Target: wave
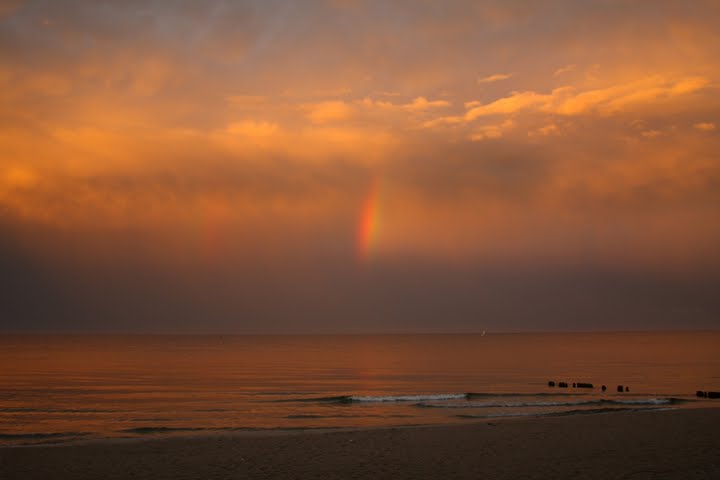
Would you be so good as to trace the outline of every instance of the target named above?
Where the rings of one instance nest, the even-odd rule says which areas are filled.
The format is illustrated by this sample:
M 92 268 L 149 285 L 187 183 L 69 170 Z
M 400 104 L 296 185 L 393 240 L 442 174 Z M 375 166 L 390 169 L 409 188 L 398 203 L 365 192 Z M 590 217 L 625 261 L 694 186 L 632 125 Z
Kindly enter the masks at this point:
M 280 396 L 301 395 L 305 395 L 316 394 L 320 392 L 306 391 L 259 391 L 255 392 L 250 392 L 245 395 L 252 396 Z
M 144 435 L 149 434 L 165 433 L 182 432 L 190 432 L 212 430 L 212 429 L 204 427 L 169 427 L 155 426 L 153 427 L 141 427 L 119 430 L 119 432 L 126 433 L 131 433 Z
M 173 427 L 155 426 L 153 427 L 140 427 L 121 430 L 115 432 L 122 433 L 140 435 L 152 435 L 182 433 L 202 433 L 225 432 L 247 432 L 270 431 L 318 430 L 329 428 L 325 426 L 306 427 L 308 426 L 299 427 L 293 426 L 267 427 Z M 334 427 L 337 428 L 344 428 L 342 427 Z
M 521 398 L 526 397 L 560 397 L 571 396 L 571 397 L 592 395 L 591 393 L 585 392 L 563 392 L 549 392 L 527 393 L 528 392 L 519 393 L 505 392 L 501 393 L 479 392 L 469 392 L 465 394 L 468 399 L 482 398 L 507 397 L 517 397 Z
M 653 405 L 657 405 L 676 404 L 690 402 L 694 400 L 669 397 L 665 397 L 663 398 L 635 399 L 615 400 L 613 402 L 620 404 L 627 405 L 646 404 Z
M 291 419 L 324 419 L 347 418 L 417 418 L 413 415 L 402 415 L 398 414 L 392 415 L 329 415 L 307 414 L 292 414 L 287 416 L 284 418 Z
M 306 402 L 315 403 L 352 403 L 352 396 L 346 396 L 344 395 L 342 396 L 313 397 L 307 398 L 295 398 L 274 400 L 271 402 L 278 403 L 308 403 Z
M 278 400 L 275 402 L 301 402 L 324 403 L 337 403 L 341 404 L 362 403 L 380 403 L 403 402 L 411 402 L 434 401 L 466 399 L 468 398 L 466 393 L 458 393 L 456 394 L 427 394 L 405 395 L 387 395 L 375 396 L 351 395 L 288 399 Z
M 133 422 L 133 423 L 140 422 L 167 422 L 176 421 L 177 419 L 170 418 L 166 417 L 156 417 L 152 418 L 131 418 L 125 419 L 122 421 Z
M 468 394 L 441 394 L 419 395 L 399 395 L 377 396 L 353 396 L 349 397 L 352 402 L 365 403 L 376 403 L 399 402 L 437 401 L 448 400 L 466 399 Z
M 83 408 L 77 409 L 60 409 L 48 408 L 44 409 L 40 408 L 20 407 L 7 407 L 3 408 L 0 408 L 0 412 L 5 413 L 117 413 L 117 410 L 91 409 L 92 408 L 84 409 Z
M 560 401 L 539 401 L 517 402 L 485 402 L 483 403 L 471 402 L 460 404 L 436 404 L 421 402 L 414 405 L 423 408 L 513 408 L 536 407 L 563 407 L 605 405 L 672 405 L 687 402 L 688 400 L 677 398 L 649 398 L 647 399 L 598 399 L 594 400 Z
M 30 432 L 26 433 L 18 433 L 14 434 L 6 433 L 0 433 L 0 440 L 39 440 L 85 436 L 91 434 L 87 432 L 59 432 L 49 433 Z
M 662 407 L 608 407 L 604 408 L 584 409 L 576 409 L 557 412 L 523 412 L 501 413 L 480 415 L 464 414 L 453 415 L 455 418 L 474 419 L 509 418 L 516 417 L 554 417 L 580 415 L 588 415 L 608 413 L 619 412 L 659 411 L 673 410 L 672 408 Z
M 568 397 L 575 398 L 579 397 L 584 398 L 592 394 L 585 393 L 487 393 L 469 392 L 465 393 L 408 394 L 400 395 L 349 395 L 291 398 L 272 400 L 272 402 L 283 403 L 332 403 L 341 404 L 364 403 L 421 402 L 431 402 L 453 400 L 464 400 L 518 398 L 563 398 Z M 536 406 L 564 406 L 611 403 L 626 404 L 656 404 L 660 405 L 678 403 L 686 401 L 676 397 L 664 397 L 660 398 L 605 399 L 558 401 L 550 400 L 546 401 L 538 400 L 510 402 L 493 402 L 457 405 L 439 405 L 443 407 L 456 407 L 461 408 L 503 406 L 513 407 Z M 426 405 L 419 406 L 436 406 L 430 404 Z

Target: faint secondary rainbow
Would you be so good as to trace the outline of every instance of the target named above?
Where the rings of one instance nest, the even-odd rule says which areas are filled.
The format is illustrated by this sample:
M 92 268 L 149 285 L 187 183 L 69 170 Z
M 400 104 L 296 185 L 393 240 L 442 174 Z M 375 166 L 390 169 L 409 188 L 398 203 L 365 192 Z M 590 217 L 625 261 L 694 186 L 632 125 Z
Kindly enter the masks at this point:
M 363 204 L 360 219 L 358 230 L 358 256 L 361 261 L 367 261 L 372 253 L 377 247 L 380 224 L 380 216 L 379 212 L 381 195 L 381 175 L 378 174 L 373 178 L 366 198 Z

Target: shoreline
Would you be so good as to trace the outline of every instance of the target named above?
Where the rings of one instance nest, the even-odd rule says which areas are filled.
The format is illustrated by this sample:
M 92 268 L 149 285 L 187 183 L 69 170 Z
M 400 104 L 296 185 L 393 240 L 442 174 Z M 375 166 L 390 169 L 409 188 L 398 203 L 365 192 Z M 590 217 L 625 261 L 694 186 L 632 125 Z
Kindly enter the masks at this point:
M 628 411 L 598 414 L 549 417 L 521 417 L 472 421 L 466 424 L 229 432 L 177 436 L 96 440 L 74 443 L 0 447 L 0 475 L 3 479 L 78 478 L 309 478 L 477 478 L 709 478 L 720 476 L 720 408 L 691 408 L 659 411 Z
M 707 406 L 668 406 L 646 407 L 619 407 L 608 409 L 583 409 L 562 411 L 551 413 L 524 413 L 501 415 L 492 415 L 473 417 L 469 416 L 459 421 L 442 423 L 417 423 L 389 425 L 354 426 L 265 427 L 186 427 L 169 427 L 166 431 L 164 427 L 158 427 L 157 431 L 131 436 L 122 435 L 103 437 L 90 434 L 79 434 L 73 439 L 30 443 L 0 444 L 0 449 L 58 447 L 89 445 L 171 440 L 191 440 L 218 436 L 223 437 L 281 436 L 288 435 L 308 435 L 328 433 L 398 429 L 431 428 L 440 428 L 476 425 L 486 423 L 534 420 L 579 416 L 616 415 L 622 413 L 659 413 L 683 410 L 707 410 L 720 409 L 720 402 L 717 407 Z

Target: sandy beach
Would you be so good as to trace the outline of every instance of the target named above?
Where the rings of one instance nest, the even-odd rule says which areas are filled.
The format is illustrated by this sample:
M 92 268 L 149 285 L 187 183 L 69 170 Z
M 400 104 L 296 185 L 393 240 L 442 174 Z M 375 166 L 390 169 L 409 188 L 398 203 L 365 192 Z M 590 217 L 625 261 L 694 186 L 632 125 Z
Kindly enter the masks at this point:
M 103 441 L 81 444 L 1 448 L 0 453 L 0 478 L 7 479 L 122 479 L 339 478 L 382 478 L 405 479 L 472 478 L 513 479 L 517 478 L 660 479 L 703 479 L 720 478 L 720 409 L 688 409 L 673 411 L 635 412 L 491 421 L 455 426 L 413 427 L 339 431 L 249 433 L 118 441 Z

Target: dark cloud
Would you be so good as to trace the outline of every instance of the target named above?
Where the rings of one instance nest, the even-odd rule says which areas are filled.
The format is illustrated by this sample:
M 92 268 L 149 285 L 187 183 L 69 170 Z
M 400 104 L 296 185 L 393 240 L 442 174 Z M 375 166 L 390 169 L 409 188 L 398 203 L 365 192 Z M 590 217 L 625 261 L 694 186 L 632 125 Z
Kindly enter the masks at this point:
M 18 225 L 10 223 L 8 218 L 0 210 L 0 273 L 0 330 L 33 330 L 44 329 L 49 330 L 62 329 L 68 319 L 64 317 L 65 301 L 62 294 L 51 273 L 51 265 L 45 263 L 37 256 L 37 252 L 23 245 L 18 235 Z
M 669 276 L 590 269 L 537 268 L 484 265 L 453 267 L 416 258 L 384 264 L 361 266 L 349 260 L 348 252 L 332 248 L 344 239 L 333 239 L 290 255 L 285 248 L 279 260 L 255 257 L 202 259 L 206 262 L 189 266 L 186 261 L 163 267 L 146 263 L 142 253 L 147 238 L 134 239 L 126 233 L 104 241 L 115 257 L 102 262 L 83 263 L 83 243 L 90 239 L 62 238 L 54 233 L 53 242 L 68 254 L 65 260 L 35 265 L 5 245 L 2 250 L 3 267 L 2 328 L 13 330 L 136 331 L 220 331 L 262 333 L 352 332 L 520 330 L 570 329 L 709 328 L 716 326 L 718 275 Z

